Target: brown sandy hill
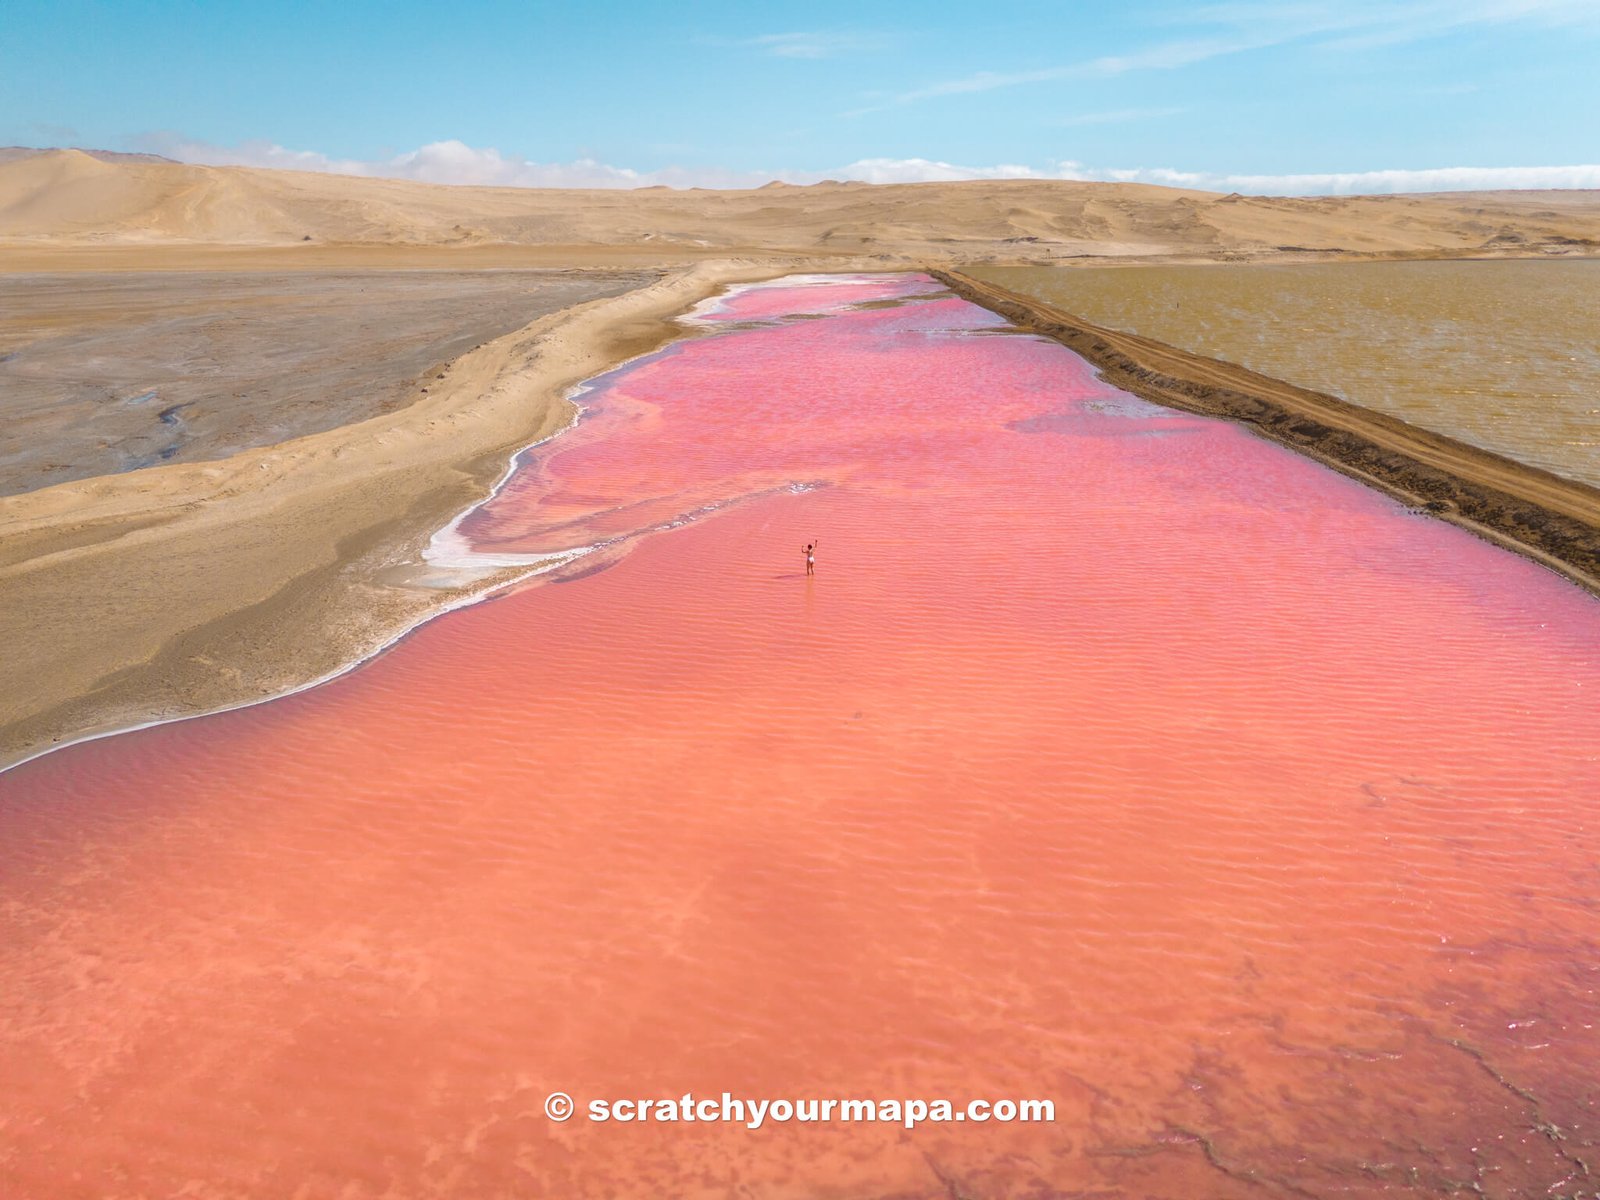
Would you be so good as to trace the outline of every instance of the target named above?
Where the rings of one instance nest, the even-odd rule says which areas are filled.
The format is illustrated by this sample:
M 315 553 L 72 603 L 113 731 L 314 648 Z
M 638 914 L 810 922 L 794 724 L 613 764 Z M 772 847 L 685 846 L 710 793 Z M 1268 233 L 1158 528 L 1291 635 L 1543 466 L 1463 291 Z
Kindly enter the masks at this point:
M 138 161 L 107 161 L 70 149 L 0 161 L 0 240 L 33 245 L 289 245 L 303 242 L 382 245 L 652 246 L 664 252 L 882 255 L 892 259 L 1058 259 L 1085 256 L 1243 258 L 1323 254 L 1600 253 L 1600 192 L 1464 193 L 1409 196 L 1286 198 L 1228 196 L 1148 185 L 1051 181 L 990 181 L 869 186 L 832 183 L 735 191 L 693 189 L 585 190 L 463 187 L 298 172 Z

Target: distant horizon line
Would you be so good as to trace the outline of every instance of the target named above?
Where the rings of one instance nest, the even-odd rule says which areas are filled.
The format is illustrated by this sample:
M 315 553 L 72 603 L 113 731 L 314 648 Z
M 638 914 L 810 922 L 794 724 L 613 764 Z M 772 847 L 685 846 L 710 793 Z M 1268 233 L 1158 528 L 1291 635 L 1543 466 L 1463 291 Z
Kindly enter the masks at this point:
M 74 152 L 101 162 L 269 170 L 454 187 L 482 187 L 526 190 L 728 192 L 825 186 L 866 187 L 969 183 L 1055 183 L 1133 185 L 1210 194 L 1311 199 L 1494 192 L 1600 192 L 1600 164 L 1532 167 L 1460 167 L 1269 175 L 1230 175 L 1157 169 L 1086 171 L 1076 163 L 1061 163 L 1053 173 L 1019 165 L 973 168 L 927 159 L 861 159 L 833 171 L 704 171 L 705 176 L 725 176 L 726 182 L 690 182 L 694 169 L 673 167 L 639 172 L 582 159 L 566 164 L 541 164 L 448 140 L 383 161 L 335 160 L 316 152 L 290 151 L 271 143 L 243 143 L 234 148 L 179 141 L 172 148 L 190 155 L 184 158 L 155 149 L 121 150 L 79 145 L 0 146 L 0 164 L 49 153 Z M 1359 188 L 1359 182 L 1423 185 Z M 1336 185 L 1313 191 L 1313 184 L 1326 181 Z

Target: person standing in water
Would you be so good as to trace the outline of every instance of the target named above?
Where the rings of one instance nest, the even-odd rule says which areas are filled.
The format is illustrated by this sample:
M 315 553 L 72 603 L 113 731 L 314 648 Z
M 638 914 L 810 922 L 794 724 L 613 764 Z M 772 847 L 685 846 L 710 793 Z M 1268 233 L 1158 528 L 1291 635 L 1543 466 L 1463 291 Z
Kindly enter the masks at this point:
M 808 544 L 804 547 L 804 553 L 806 565 L 806 574 L 809 576 L 815 574 L 815 551 L 818 539 L 812 543 Z

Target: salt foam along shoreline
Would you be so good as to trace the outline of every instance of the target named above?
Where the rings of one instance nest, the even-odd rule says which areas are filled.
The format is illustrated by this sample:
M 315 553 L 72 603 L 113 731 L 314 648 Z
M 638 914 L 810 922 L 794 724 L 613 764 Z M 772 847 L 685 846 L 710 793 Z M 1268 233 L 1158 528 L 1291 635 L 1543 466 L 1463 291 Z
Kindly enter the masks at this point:
M 565 391 L 562 398 L 576 406 L 568 422 L 549 434 L 514 450 L 508 457 L 506 467 L 487 496 L 469 505 L 431 536 L 422 553 L 423 563 L 441 573 L 413 581 L 419 586 L 441 590 L 467 586 L 471 591 L 439 604 L 342 665 L 298 685 L 204 711 L 159 717 L 66 738 L 0 767 L 0 775 L 68 747 L 147 729 L 250 708 L 308 691 L 335 680 L 380 655 L 432 620 L 469 606 L 604 547 L 605 543 L 540 554 L 498 554 L 474 550 L 459 527 L 474 513 L 494 500 L 516 473 L 519 459 L 527 452 L 573 429 L 583 417 L 581 398 L 607 376 L 661 351 L 661 347 L 631 357 Z M 857 275 L 788 275 L 740 284 L 726 284 L 673 319 L 677 324 L 715 328 L 715 322 L 704 319 L 717 313 L 735 287 L 743 289 L 848 282 Z M 506 578 L 503 572 L 520 568 L 517 574 Z
M 576 547 L 570 551 L 522 555 L 475 552 L 459 529 L 462 522 L 496 496 L 516 472 L 520 456 L 574 428 L 583 415 L 579 400 L 602 377 L 658 352 L 659 348 L 633 357 L 565 391 L 563 399 L 578 406 L 566 424 L 551 433 L 516 449 L 508 457 L 506 467 L 488 495 L 468 506 L 432 535 L 422 552 L 422 562 L 444 574 L 416 579 L 416 585 L 441 590 L 454 587 L 472 587 L 468 593 L 445 601 L 340 666 L 296 686 L 198 712 L 167 716 L 90 732 L 53 743 L 0 768 L 1 775 L 63 749 L 153 727 L 179 723 L 262 705 L 316 688 L 339 678 L 377 657 L 426 624 L 449 613 L 465 608 L 599 548 L 595 546 Z M 693 307 L 720 300 L 727 288 Z M 525 568 L 512 577 L 504 577 L 505 570 Z
M 616 544 L 621 538 L 549 552 L 522 554 L 476 550 L 461 528 L 475 513 L 493 504 L 516 474 L 523 454 L 575 428 L 586 416 L 582 398 L 599 387 L 609 377 L 661 352 L 663 347 L 626 360 L 569 390 L 564 398 L 576 407 L 571 419 L 557 431 L 512 453 L 504 472 L 487 495 L 466 508 L 431 537 L 422 557 L 430 565 L 470 581 L 501 569 L 525 567 L 533 569 L 500 586 L 511 586 L 525 579 Z M 721 319 L 736 288 L 738 293 L 836 285 L 850 286 L 882 280 L 885 284 L 911 272 L 868 272 L 831 274 L 812 273 L 787 275 L 768 280 L 732 285 L 694 304 L 676 320 L 677 324 L 713 332 L 725 323 Z M 679 526 L 705 513 L 719 510 L 743 496 L 718 504 L 700 506 L 680 520 L 642 529 L 631 535 Z M 861 301 L 858 296 L 837 304 L 808 306 L 807 313 L 837 312 Z M 792 491 L 810 490 L 813 484 L 802 482 L 789 485 Z M 798 319 L 792 314 L 785 314 L 785 319 Z

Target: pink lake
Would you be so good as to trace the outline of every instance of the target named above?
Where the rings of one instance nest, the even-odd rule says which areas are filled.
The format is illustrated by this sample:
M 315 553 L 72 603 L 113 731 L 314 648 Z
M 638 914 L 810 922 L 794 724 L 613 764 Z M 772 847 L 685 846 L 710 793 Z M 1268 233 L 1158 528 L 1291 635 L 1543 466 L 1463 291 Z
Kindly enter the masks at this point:
M 484 553 L 590 552 L 491 601 L 442 617 L 337 682 L 266 705 L 70 747 L 0 776 L 0 1191 L 18 1197 L 841 1197 L 1590 1195 L 1600 1181 L 1600 604 L 1560 578 L 1223 423 L 1161 409 L 1109 388 L 1064 347 L 1018 334 L 919 275 L 795 279 L 736 291 L 695 318 L 694 335 L 593 382 L 579 426 L 521 456 L 514 476 L 460 529 Z M 1050 1098 L 1056 1120 L 1040 1124 L 593 1124 L 589 1100 L 679 1095 L 763 1098 Z M 580 1115 L 554 1123 L 542 1106 L 557 1089 L 576 1097 Z M 801 544 L 818 538 L 818 574 L 804 576 Z

